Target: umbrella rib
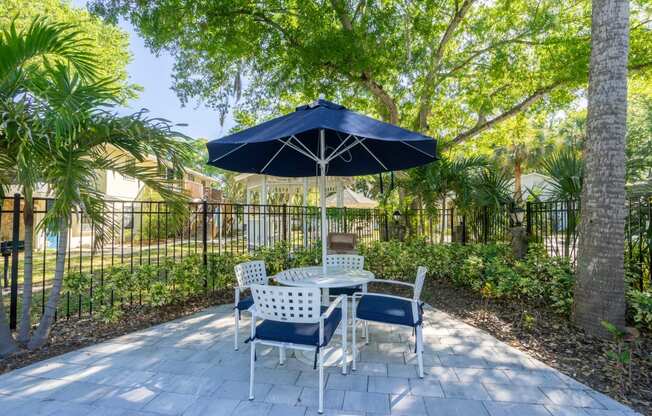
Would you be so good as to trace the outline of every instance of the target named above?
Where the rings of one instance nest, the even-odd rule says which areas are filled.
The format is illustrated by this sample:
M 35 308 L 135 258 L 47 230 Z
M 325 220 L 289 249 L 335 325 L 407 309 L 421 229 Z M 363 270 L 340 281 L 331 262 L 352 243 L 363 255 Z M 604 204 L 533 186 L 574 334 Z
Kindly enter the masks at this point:
M 317 162 L 319 162 L 319 157 L 312 152 L 308 147 L 299 140 L 296 136 L 292 135 L 289 140 L 293 139 L 304 149 L 303 152 L 306 156 Z M 289 143 L 291 147 L 294 143 Z M 296 150 L 300 150 L 298 148 L 298 146 Z
M 434 156 L 420 149 L 415 146 L 403 141 L 400 142 L 415 150 L 420 152 L 420 153 L 424 154 L 429 157 L 433 158 Z
M 341 147 L 345 144 L 352 135 L 350 133 L 335 149 L 327 159 L 326 161 L 328 162 L 339 155 L 340 154 L 336 154 Z
M 329 162 L 333 159 L 339 156 L 348 151 L 352 148 L 358 145 L 359 143 L 355 142 L 353 143 L 348 145 L 343 149 L 336 154 L 333 152 L 329 158 L 328 157 L 327 162 Z M 364 142 L 365 138 L 364 138 L 360 140 L 360 144 L 361 143 Z M 352 137 L 356 138 L 356 136 L 351 135 L 348 137 Z
M 283 141 L 279 139 L 278 141 L 282 143 L 283 143 L 283 145 L 272 157 L 260 171 L 261 173 L 265 171 L 265 170 L 274 160 L 280 153 L 285 147 L 287 144 L 287 142 L 291 139 L 288 139 L 288 141 L 284 142 Z
M 219 160 L 227 156 L 243 147 L 249 143 L 244 143 L 239 146 L 226 153 L 223 155 L 219 156 L 219 157 L 212 160 L 211 163 L 217 162 Z
M 368 149 L 361 140 L 356 137 L 354 137 L 355 140 L 381 165 L 385 170 L 389 170 L 379 159 L 379 158 Z
M 300 148 L 292 143 L 291 144 L 291 139 L 295 136 L 291 136 L 289 140 L 285 142 L 289 147 L 296 151 L 312 160 L 318 162 L 319 160 L 316 156 L 309 151 L 309 148 L 307 151 Z M 299 144 L 303 145 L 299 140 L 295 138 Z

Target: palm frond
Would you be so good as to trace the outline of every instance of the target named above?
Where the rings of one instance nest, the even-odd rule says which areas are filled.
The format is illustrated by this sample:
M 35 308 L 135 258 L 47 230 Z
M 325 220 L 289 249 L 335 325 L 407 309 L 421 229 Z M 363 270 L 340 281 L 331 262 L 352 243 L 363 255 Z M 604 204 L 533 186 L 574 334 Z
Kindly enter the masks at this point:
M 579 199 L 581 194 L 583 179 L 583 163 L 578 152 L 570 148 L 566 148 L 551 155 L 542 161 L 541 166 L 545 174 L 551 178 L 547 182 L 548 184 L 547 197 L 560 200 Z
M 93 79 L 97 76 L 98 66 L 90 50 L 90 44 L 74 26 L 70 24 L 48 22 L 46 18 L 36 17 L 27 29 L 20 31 L 16 30 L 15 21 L 6 29 L 0 33 L 0 92 L 13 94 L 30 72 L 36 71 L 49 60 L 65 63 L 83 78 Z

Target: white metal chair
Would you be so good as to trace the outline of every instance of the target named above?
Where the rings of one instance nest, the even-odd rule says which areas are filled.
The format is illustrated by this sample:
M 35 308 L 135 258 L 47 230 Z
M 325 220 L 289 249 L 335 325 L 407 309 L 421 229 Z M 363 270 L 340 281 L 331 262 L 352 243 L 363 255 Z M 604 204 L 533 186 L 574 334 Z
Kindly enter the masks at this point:
M 331 254 L 326 256 L 326 266 L 335 266 L 350 270 L 364 270 L 364 256 L 351 254 Z M 330 289 L 330 295 L 334 296 L 343 295 L 351 296 L 356 292 L 363 291 L 363 286 L 354 286 Z
M 342 346 L 342 373 L 346 374 L 347 324 L 347 304 L 346 296 L 340 296 L 326 308 L 321 306 L 321 297 L 319 288 L 286 287 L 280 286 L 252 285 L 251 289 L 255 307 L 251 309 L 252 314 L 251 331 L 250 386 L 249 399 L 254 401 L 254 384 L 256 349 L 257 343 L 281 348 L 290 348 L 302 350 L 315 351 L 315 360 L 319 370 L 319 400 L 318 413 L 323 413 L 324 380 L 323 357 L 322 347 L 327 345 L 338 327 L 341 326 Z M 256 324 L 257 317 L 264 319 L 260 324 Z
M 419 377 L 423 378 L 423 337 L 422 330 L 423 302 L 419 301 L 427 271 L 426 267 L 418 267 L 415 283 L 413 284 L 399 281 L 379 279 L 373 283 L 383 283 L 413 287 L 412 299 L 393 295 L 374 293 L 354 293 L 353 298 L 352 311 L 353 319 L 352 346 L 353 351 L 352 370 L 356 370 L 356 360 L 357 346 L 356 342 L 357 320 L 372 321 L 395 325 L 409 326 L 415 329 L 416 341 L 415 351 L 417 355 Z M 367 332 L 365 341 L 369 343 L 369 336 Z
M 250 261 L 238 264 L 234 268 L 238 285 L 235 288 L 235 299 L 234 308 L 235 328 L 234 347 L 236 351 L 239 349 L 239 323 L 241 312 L 249 310 L 254 303 L 252 295 L 241 299 L 241 292 L 254 284 L 268 285 L 268 278 L 266 272 L 266 266 L 264 261 Z

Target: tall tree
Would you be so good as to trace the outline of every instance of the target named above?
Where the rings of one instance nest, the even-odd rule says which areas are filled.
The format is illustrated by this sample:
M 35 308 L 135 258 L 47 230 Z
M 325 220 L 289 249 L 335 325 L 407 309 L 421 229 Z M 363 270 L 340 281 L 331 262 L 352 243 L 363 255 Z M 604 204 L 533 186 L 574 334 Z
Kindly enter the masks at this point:
M 625 199 L 625 146 L 627 111 L 627 75 L 629 35 L 629 0 L 593 0 L 591 38 L 592 43 L 589 80 L 587 138 L 584 149 L 585 171 L 582 193 L 577 276 L 575 288 L 575 305 L 574 320 L 590 334 L 606 335 L 601 322 L 607 321 L 619 326 L 625 325 L 624 237 L 626 208 Z
M 262 2 L 243 0 L 164 0 L 153 2 L 134 0 L 91 0 L 91 10 L 109 18 L 124 16 L 131 21 L 154 51 L 167 50 L 176 58 L 174 88 L 183 102 L 193 98 L 202 99 L 224 112 L 230 108 L 234 97 L 243 96 L 240 104 L 255 112 L 316 98 L 321 91 L 349 106 L 454 143 L 473 137 L 532 107 L 546 105 L 562 105 L 576 99 L 575 91 L 586 86 L 589 51 L 589 4 L 584 0 L 567 2 L 544 0 L 533 3 L 526 0 L 443 0 L 401 1 L 338 0 L 320 1 L 271 0 Z M 651 63 L 649 27 L 636 19 L 633 35 L 638 39 L 631 64 L 635 68 L 647 68 Z M 242 77 L 247 77 L 247 86 L 243 88 Z

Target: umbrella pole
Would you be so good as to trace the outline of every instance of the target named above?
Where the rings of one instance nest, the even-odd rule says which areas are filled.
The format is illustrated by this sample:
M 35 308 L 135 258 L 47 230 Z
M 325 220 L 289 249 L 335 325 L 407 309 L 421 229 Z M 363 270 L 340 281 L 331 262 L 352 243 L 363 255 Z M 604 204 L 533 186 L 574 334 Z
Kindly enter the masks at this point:
M 320 169 L 320 195 L 321 217 L 321 230 L 322 252 L 322 266 L 323 274 L 326 274 L 327 239 L 327 219 L 326 215 L 325 192 L 326 169 L 325 146 L 325 129 L 320 129 L 320 159 L 319 163 Z

